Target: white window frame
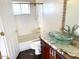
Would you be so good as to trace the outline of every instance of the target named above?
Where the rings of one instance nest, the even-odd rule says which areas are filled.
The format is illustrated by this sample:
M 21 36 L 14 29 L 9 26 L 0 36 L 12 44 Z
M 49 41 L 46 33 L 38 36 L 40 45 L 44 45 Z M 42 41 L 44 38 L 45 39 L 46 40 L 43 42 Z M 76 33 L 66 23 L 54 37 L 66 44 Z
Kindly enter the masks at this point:
M 13 15 L 23 15 L 23 14 L 30 14 L 30 4 L 24 3 L 24 2 L 14 2 L 12 3 L 12 7 L 13 7 Z M 25 7 L 24 5 L 26 5 Z M 27 7 L 26 6 L 27 6 Z

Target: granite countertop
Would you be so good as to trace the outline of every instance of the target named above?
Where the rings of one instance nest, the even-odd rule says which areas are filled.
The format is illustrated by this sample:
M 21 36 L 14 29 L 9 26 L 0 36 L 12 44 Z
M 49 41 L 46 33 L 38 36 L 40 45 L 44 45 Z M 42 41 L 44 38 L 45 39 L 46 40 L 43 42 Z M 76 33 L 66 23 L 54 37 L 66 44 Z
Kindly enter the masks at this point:
M 60 50 L 60 49 L 64 50 L 62 51 L 65 52 L 69 55 L 74 57 L 78 57 L 79 59 L 79 48 L 76 47 L 72 45 L 65 45 L 57 43 L 51 42 L 47 36 L 43 35 L 42 34 L 41 38 L 52 47 L 58 51 L 59 53 L 63 54 Z

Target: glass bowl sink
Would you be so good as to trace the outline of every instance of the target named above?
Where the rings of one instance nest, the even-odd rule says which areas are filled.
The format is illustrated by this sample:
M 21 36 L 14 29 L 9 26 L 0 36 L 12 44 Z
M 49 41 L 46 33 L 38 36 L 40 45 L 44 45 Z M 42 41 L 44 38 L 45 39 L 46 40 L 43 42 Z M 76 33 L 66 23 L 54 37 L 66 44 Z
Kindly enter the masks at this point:
M 58 33 L 60 32 L 49 32 L 48 35 L 50 37 L 50 41 L 53 41 L 54 43 L 65 44 L 71 44 L 73 40 L 73 38 L 68 36 L 69 35 Z

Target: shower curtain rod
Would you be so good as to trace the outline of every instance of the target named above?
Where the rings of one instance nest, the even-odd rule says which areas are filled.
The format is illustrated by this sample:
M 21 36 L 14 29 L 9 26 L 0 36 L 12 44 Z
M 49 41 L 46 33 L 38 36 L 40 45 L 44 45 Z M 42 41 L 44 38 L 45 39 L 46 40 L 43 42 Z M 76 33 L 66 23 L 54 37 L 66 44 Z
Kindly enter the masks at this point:
M 38 3 L 32 2 L 34 3 L 22 2 L 12 2 L 15 4 L 44 4 L 42 3 Z

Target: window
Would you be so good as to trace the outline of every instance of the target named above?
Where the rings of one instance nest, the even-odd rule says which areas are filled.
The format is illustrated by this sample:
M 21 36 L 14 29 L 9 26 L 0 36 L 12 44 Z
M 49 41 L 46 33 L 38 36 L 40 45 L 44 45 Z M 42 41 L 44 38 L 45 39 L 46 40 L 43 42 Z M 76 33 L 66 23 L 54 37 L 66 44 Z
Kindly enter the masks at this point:
M 13 14 L 15 15 L 26 14 L 30 14 L 30 5 L 28 4 L 24 4 L 26 3 L 22 4 L 24 3 L 13 3 Z

